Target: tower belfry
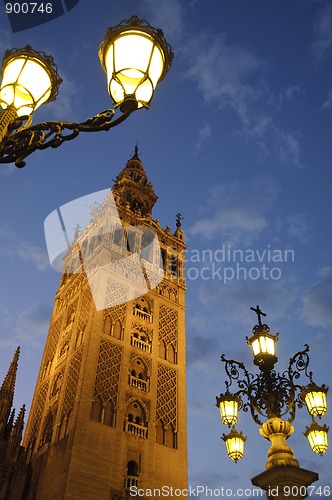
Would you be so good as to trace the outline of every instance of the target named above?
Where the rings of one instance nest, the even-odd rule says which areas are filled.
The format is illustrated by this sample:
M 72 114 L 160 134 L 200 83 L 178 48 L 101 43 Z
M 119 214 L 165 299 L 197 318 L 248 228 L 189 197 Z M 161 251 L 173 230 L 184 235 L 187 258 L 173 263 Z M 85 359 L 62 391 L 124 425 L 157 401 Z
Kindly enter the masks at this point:
M 187 488 L 186 382 L 184 249 L 184 236 L 179 223 L 173 235 L 168 225 L 164 230 L 152 216 L 152 209 L 157 199 L 135 147 L 134 153 L 116 179 L 113 187 L 102 204 L 93 208 L 91 222 L 76 235 L 64 259 L 64 265 L 30 413 L 24 440 L 32 470 L 28 499 L 44 500 L 79 499 L 119 500 L 130 497 L 130 491 L 140 490 L 140 498 L 151 498 L 151 490 L 165 486 L 180 489 Z

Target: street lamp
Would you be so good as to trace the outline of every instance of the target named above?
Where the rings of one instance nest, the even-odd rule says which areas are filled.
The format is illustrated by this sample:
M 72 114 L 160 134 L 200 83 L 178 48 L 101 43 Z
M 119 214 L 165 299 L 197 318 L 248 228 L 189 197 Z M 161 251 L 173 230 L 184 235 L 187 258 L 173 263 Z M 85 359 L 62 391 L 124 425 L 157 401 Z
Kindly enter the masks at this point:
M 285 443 L 295 430 L 291 423 L 295 418 L 296 408 L 306 406 L 311 416 L 320 418 L 326 413 L 327 407 L 326 397 L 328 389 L 325 385 L 319 386 L 312 381 L 313 373 L 308 371 L 309 361 L 309 346 L 305 345 L 304 350 L 298 352 L 290 358 L 288 368 L 281 375 L 274 370 L 274 365 L 277 361 L 275 345 L 279 335 L 271 334 L 268 325 L 262 323 L 261 317 L 266 315 L 258 307 L 250 309 L 257 313 L 258 323 L 253 329 L 253 336 L 246 340 L 253 350 L 254 363 L 261 371 L 256 375 L 249 373 L 242 362 L 226 359 L 223 353 L 220 360 L 225 364 L 225 370 L 228 377 L 225 393 L 216 398 L 216 404 L 220 410 L 222 422 L 229 426 L 235 425 L 238 419 L 237 412 L 239 408 L 250 412 L 253 419 L 260 427 L 259 432 L 263 437 L 271 442 L 265 471 L 251 480 L 253 484 L 265 490 L 268 498 L 303 498 L 307 487 L 319 478 L 317 473 L 300 468 L 292 449 Z M 313 451 L 322 455 L 328 449 L 327 439 L 328 427 L 319 425 L 314 419 L 304 433 L 308 440 Z M 222 438 L 225 442 L 229 457 L 237 462 L 243 455 L 245 437 L 234 428 L 228 435 L 223 434 Z M 305 387 L 296 383 L 301 376 L 306 376 L 310 381 Z M 240 389 L 232 393 L 229 389 L 234 381 Z M 288 419 L 281 418 L 288 413 Z M 291 487 L 292 497 L 288 494 Z M 261 417 L 265 417 L 267 421 L 262 421 Z
M 114 109 L 105 110 L 82 123 L 55 121 L 45 122 L 31 126 L 33 113 L 40 105 L 56 99 L 61 81 L 53 58 L 35 50 L 31 46 L 7 51 L 3 60 L 2 71 L 2 82 L 0 88 L 0 105 L 2 109 L 0 113 L 0 163 L 14 163 L 20 168 L 25 166 L 25 158 L 37 149 L 56 148 L 64 142 L 76 138 L 80 132 L 93 132 L 110 129 L 123 121 L 135 110 L 143 107 L 148 108 L 152 99 L 157 85 L 165 76 L 171 65 L 173 53 L 161 30 L 154 28 L 146 21 L 133 16 L 128 20 L 123 21 L 115 27 L 108 28 L 106 36 L 100 45 L 99 54 L 101 64 L 107 75 L 108 90 L 115 108 L 119 107 L 121 115 L 113 121 Z

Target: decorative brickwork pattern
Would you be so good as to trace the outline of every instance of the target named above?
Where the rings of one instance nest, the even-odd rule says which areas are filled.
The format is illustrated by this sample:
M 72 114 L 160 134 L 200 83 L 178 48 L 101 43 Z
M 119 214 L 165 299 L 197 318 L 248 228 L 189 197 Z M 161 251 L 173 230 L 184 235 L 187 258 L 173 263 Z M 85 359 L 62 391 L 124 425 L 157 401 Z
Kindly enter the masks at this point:
M 63 415 L 68 415 L 72 409 L 74 405 L 77 389 L 80 372 L 81 366 L 82 361 L 83 349 L 81 349 L 75 353 L 71 360 L 68 374 L 63 405 L 62 412 Z
M 63 315 L 52 321 L 49 332 L 46 350 L 47 353 L 47 357 L 49 361 L 53 361 L 52 360 L 55 354 L 57 347 L 61 330 L 63 319 Z
M 106 295 L 105 302 L 105 309 L 114 310 L 112 309 L 119 310 L 126 310 L 126 305 L 128 293 L 128 288 L 124 285 L 115 280 L 110 279 L 107 285 Z M 112 304 L 119 304 L 119 306 L 112 306 Z
M 103 402 L 110 401 L 115 408 L 117 404 L 118 391 L 120 376 L 120 371 L 122 356 L 122 348 L 106 340 L 101 340 L 99 352 L 97 371 L 93 398 L 100 397 Z
M 83 295 L 80 306 L 80 313 L 77 327 L 78 331 L 84 330 L 86 326 L 89 315 L 91 305 L 92 297 L 89 285 L 87 285 L 83 293 Z
M 76 314 L 78 302 L 78 298 L 77 298 L 69 304 L 67 310 L 66 317 L 66 321 L 64 325 L 63 331 L 62 333 L 63 337 L 66 336 L 68 337 L 68 334 L 70 334 L 72 329 Z
M 176 370 L 168 368 L 163 365 L 158 365 L 157 392 L 156 421 L 162 421 L 164 426 L 170 425 L 171 424 L 176 431 L 177 427 L 177 374 Z
M 167 284 L 163 282 L 157 287 L 157 293 L 162 296 L 171 300 L 175 302 L 178 302 L 178 289 Z
M 44 412 L 49 383 L 47 382 L 41 386 L 38 390 L 35 401 L 33 405 L 32 410 L 31 422 L 30 427 L 27 432 L 27 442 L 30 442 L 37 437 L 39 426 L 42 419 L 42 416 Z
M 66 306 L 74 295 L 78 293 L 85 282 L 87 282 L 87 277 L 83 272 L 78 274 L 69 274 L 66 282 L 60 288 L 58 292 L 58 297 L 56 303 L 56 311 L 60 310 Z
M 178 314 L 176 310 L 171 309 L 164 305 L 161 304 L 159 312 L 159 341 L 164 342 L 165 346 L 172 345 L 176 351 L 177 350 L 178 322 Z
M 115 280 L 110 279 L 108 283 L 107 288 L 105 303 L 105 309 L 104 318 L 110 316 L 113 323 L 120 321 L 123 325 L 126 309 L 127 296 L 128 290 L 126 286 L 119 283 Z M 115 306 L 110 307 L 111 304 L 120 304 Z

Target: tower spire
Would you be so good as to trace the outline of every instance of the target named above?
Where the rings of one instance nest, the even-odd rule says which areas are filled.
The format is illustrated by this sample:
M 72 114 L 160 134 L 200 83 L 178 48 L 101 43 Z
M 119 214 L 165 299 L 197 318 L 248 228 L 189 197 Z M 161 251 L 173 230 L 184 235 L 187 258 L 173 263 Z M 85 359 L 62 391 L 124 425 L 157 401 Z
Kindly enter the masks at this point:
M 118 207 L 121 211 L 121 207 L 128 207 L 133 212 L 142 217 L 151 217 L 152 213 L 152 209 L 158 197 L 154 194 L 153 186 L 149 181 L 142 163 L 138 155 L 138 143 L 137 143 L 134 150 L 134 155 L 127 161 L 126 165 L 116 178 L 112 191 Z
M 138 140 L 135 146 L 134 153 L 134 157 L 133 155 L 132 159 L 135 159 L 139 160 L 138 151 L 139 151 L 138 142 Z
M 17 347 L 10 366 L 6 376 L 0 389 L 0 433 L 6 425 L 11 412 L 12 405 L 13 403 L 15 386 L 17 370 L 20 351 L 20 347 Z

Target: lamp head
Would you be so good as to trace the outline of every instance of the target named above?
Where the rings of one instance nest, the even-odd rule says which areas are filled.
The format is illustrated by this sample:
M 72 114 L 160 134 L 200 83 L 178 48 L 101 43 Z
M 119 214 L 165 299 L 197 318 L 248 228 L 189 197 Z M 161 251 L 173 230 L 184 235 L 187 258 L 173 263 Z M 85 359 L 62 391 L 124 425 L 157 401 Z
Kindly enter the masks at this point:
M 228 389 L 225 394 L 220 394 L 220 396 L 216 398 L 216 405 L 219 409 L 221 418 L 223 424 L 228 425 L 229 427 L 236 424 L 238 419 L 238 411 L 241 403 L 241 399 L 238 395 L 230 393 Z
M 324 384 L 321 386 L 317 386 L 314 382 L 310 382 L 307 386 L 302 388 L 301 398 L 306 404 L 308 410 L 311 416 L 320 418 L 326 413 L 327 409 L 327 397 L 328 388 Z
M 225 441 L 227 452 L 229 457 L 236 462 L 242 458 L 244 453 L 244 444 L 247 438 L 243 435 L 242 430 L 240 433 L 233 427 L 231 431 L 228 435 L 223 434 L 221 438 Z
M 42 104 L 56 99 L 59 87 L 62 81 L 58 74 L 57 69 L 52 56 L 48 56 L 44 53 L 35 51 L 32 47 L 28 45 L 22 49 L 15 49 L 7 51 L 3 60 L 2 69 L 2 81 L 0 89 L 0 105 L 4 109 L 10 106 L 14 107 L 18 116 L 28 115 L 32 113 Z
M 131 111 L 138 108 L 148 107 L 154 93 L 157 83 L 164 78 L 170 67 L 174 55 L 161 30 L 153 28 L 146 20 L 140 20 L 137 16 L 133 16 L 128 20 L 123 21 L 115 27 L 108 28 L 105 39 L 101 43 L 99 51 L 100 62 L 107 75 L 108 90 L 115 104 L 119 106 L 122 112 Z
M 247 342 L 251 347 L 253 352 L 254 358 L 254 364 L 258 366 L 260 370 L 264 371 L 268 371 L 272 370 L 274 365 L 277 361 L 275 345 L 278 339 L 278 333 L 275 335 L 271 334 L 268 325 L 264 324 L 258 324 L 253 329 L 253 336 L 250 338 L 247 337 Z
M 326 451 L 328 447 L 328 432 L 329 428 L 328 428 L 325 423 L 323 427 L 313 420 L 310 427 L 306 427 L 306 431 L 303 433 L 308 439 L 310 445 L 313 451 L 314 452 L 322 456 Z

